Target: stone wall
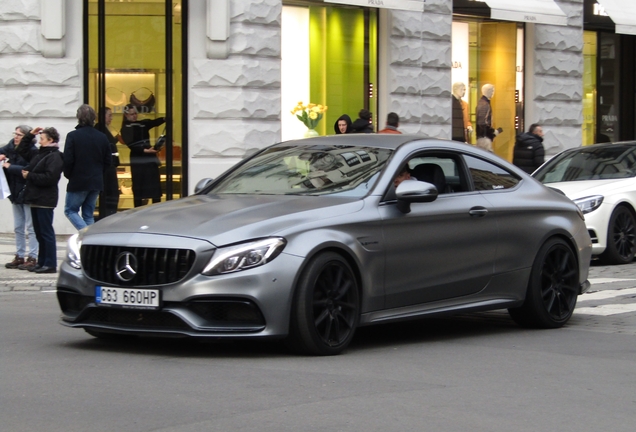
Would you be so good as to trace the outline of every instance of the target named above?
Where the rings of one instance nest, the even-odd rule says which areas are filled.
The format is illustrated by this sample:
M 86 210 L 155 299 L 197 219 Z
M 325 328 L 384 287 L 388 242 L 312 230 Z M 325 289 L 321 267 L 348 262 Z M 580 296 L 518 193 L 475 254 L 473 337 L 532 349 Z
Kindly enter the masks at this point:
M 526 70 L 526 125 L 541 123 L 545 134 L 544 145 L 547 155 L 553 155 L 567 148 L 577 147 L 582 144 L 583 70 L 583 0 L 554 0 L 568 16 L 568 26 L 542 25 L 538 24 L 527 32 L 529 54 Z
M 451 139 L 451 48 L 452 18 L 452 0 L 426 0 L 424 13 L 392 10 L 389 14 L 388 71 L 387 70 L 388 111 L 396 112 L 400 118 L 400 130 L 406 133 L 418 133 L 433 137 Z
M 194 158 L 239 158 L 252 151 L 274 143 L 280 140 L 281 84 L 281 45 L 280 41 L 282 0 L 231 0 L 230 19 L 229 55 L 227 59 L 193 58 L 190 64 L 191 91 L 189 95 L 191 108 L 190 153 Z
M 81 60 L 82 0 L 66 0 L 66 40 L 69 47 L 65 56 L 61 58 L 44 58 L 43 53 L 43 39 L 41 35 L 41 0 L 1 0 L 0 8 L 0 144 L 4 145 L 12 138 L 11 134 L 17 125 L 26 124 L 32 126 L 54 127 L 60 132 L 61 138 L 60 143 L 62 148 L 67 133 L 74 129 L 76 122 L 75 115 L 78 107 L 82 102 L 82 64 Z M 70 234 L 76 232 L 63 214 L 64 193 L 66 186 L 66 181 L 63 177 L 59 184 L 60 196 L 54 218 L 54 227 L 57 234 Z M 5 215 L 0 220 L 0 232 L 13 232 L 12 212 L 9 200 L 0 200 L 0 214 Z

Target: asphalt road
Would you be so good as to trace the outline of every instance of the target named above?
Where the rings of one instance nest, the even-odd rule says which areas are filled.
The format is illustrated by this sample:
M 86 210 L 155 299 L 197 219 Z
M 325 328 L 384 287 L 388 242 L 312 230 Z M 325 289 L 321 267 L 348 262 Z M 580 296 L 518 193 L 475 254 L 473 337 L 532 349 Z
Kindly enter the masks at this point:
M 636 419 L 636 264 L 616 267 L 592 267 L 593 293 L 580 296 L 576 313 L 566 328 L 555 330 L 528 330 L 517 327 L 506 314 L 498 312 L 360 328 L 350 348 L 342 356 L 318 358 L 291 355 L 278 343 L 211 343 L 148 339 L 119 343 L 99 341 L 76 329 L 69 329 L 57 324 L 58 310 L 54 292 L 45 286 L 38 290 L 4 289 L 0 295 L 0 431 L 356 431 L 620 431 L 633 431 Z

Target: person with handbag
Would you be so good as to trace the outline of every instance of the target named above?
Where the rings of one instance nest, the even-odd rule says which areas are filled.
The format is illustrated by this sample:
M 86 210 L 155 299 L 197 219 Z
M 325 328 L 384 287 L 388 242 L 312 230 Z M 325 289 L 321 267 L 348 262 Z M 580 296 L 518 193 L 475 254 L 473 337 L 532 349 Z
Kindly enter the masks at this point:
M 24 203 L 24 194 L 26 183 L 22 175 L 22 170 L 28 163 L 26 159 L 17 153 L 16 149 L 22 140 L 31 130 L 30 126 L 20 125 L 14 130 L 13 137 L 8 144 L 0 148 L 0 160 L 5 171 L 10 193 L 9 199 L 12 204 L 16 250 L 15 258 L 10 262 L 5 264 L 5 268 L 27 270 L 36 266 L 39 247 L 33 227 L 30 207 Z M 33 139 L 24 145 L 28 151 L 29 159 L 35 156 L 38 150 Z M 27 238 L 28 240 L 28 255 L 27 252 Z
M 112 152 L 107 137 L 94 128 L 96 114 L 91 106 L 84 104 L 78 108 L 76 116 L 78 121 L 76 128 L 66 136 L 64 151 L 64 175 L 68 180 L 65 203 L 64 214 L 78 231 L 94 223 L 94 213 L 98 196 L 104 188 L 104 172 L 111 166 Z
M 159 170 L 160 162 L 157 156 L 158 151 L 150 145 L 150 129 L 166 123 L 166 118 L 148 119 L 138 120 L 138 112 L 136 106 L 128 103 L 124 109 L 124 116 L 120 132 L 122 140 L 130 149 L 130 160 L 134 206 L 138 207 L 144 205 L 145 200 L 151 199 L 154 204 L 160 202 L 162 195 Z
M 22 175 L 26 182 L 24 197 L 24 203 L 30 205 L 35 234 L 39 244 L 39 249 L 37 265 L 29 270 L 38 273 L 57 273 L 57 257 L 55 233 L 53 223 L 54 209 L 57 205 L 59 195 L 58 184 L 62 174 L 64 165 L 63 155 L 59 150 L 59 134 L 56 129 L 51 127 L 43 129 L 39 127 L 34 129 L 24 137 L 17 149 L 18 153 L 27 159 L 30 149 L 29 143 L 38 133 L 40 147 L 37 153 L 30 161 L 27 167 L 22 170 Z

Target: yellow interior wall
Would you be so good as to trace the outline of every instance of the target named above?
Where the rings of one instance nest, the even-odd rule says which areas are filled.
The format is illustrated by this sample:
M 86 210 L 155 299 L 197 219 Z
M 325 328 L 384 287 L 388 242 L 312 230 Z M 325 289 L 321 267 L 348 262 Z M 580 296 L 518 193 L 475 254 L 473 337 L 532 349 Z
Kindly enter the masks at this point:
M 495 85 L 495 94 L 491 101 L 492 115 L 492 122 L 495 129 L 501 127 L 504 131 L 496 137 L 493 143 L 493 151 L 503 158 L 511 161 L 515 142 L 515 101 L 516 79 L 516 47 L 517 27 L 515 23 L 481 23 L 480 28 L 479 55 L 480 59 L 478 67 L 479 73 L 477 80 L 477 101 L 481 96 L 481 87 L 488 83 Z

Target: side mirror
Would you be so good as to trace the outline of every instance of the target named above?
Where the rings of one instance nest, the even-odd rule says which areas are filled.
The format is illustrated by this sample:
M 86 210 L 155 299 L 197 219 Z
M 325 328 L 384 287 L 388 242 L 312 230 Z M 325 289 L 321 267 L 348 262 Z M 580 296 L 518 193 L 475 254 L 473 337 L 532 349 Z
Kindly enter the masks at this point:
M 415 202 L 419 203 L 426 202 L 433 202 L 438 196 L 438 192 L 436 188 L 433 184 L 415 180 L 406 180 L 400 183 L 396 189 L 397 207 L 402 213 L 407 214 L 411 211 L 410 204 Z
M 206 188 L 208 186 L 213 182 L 213 179 L 211 178 L 205 178 L 201 180 L 196 184 L 194 191 L 195 194 Z

